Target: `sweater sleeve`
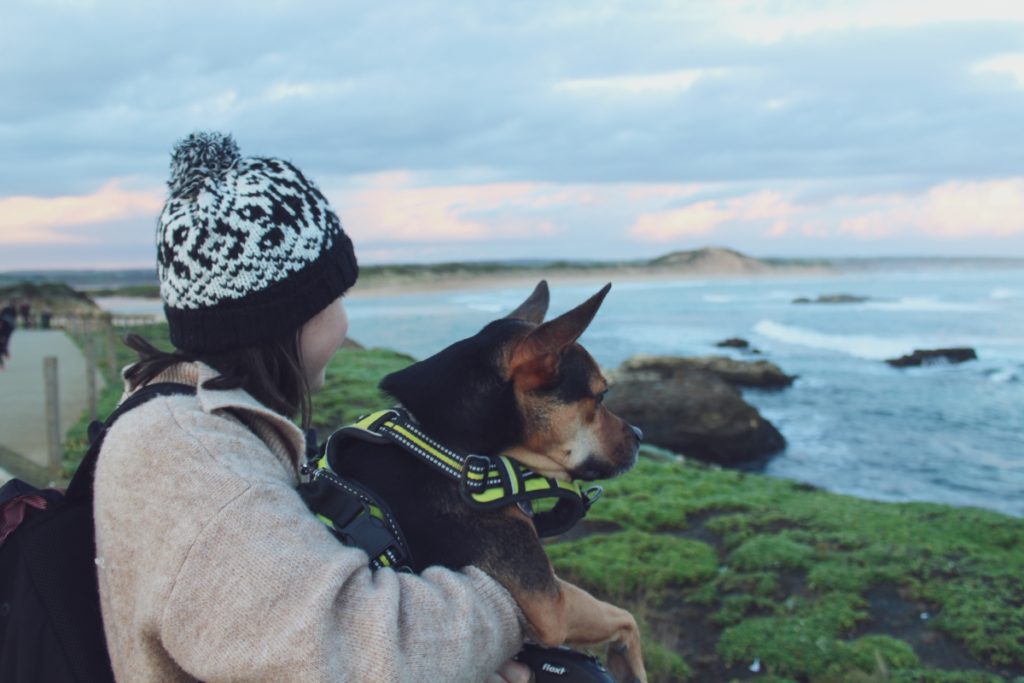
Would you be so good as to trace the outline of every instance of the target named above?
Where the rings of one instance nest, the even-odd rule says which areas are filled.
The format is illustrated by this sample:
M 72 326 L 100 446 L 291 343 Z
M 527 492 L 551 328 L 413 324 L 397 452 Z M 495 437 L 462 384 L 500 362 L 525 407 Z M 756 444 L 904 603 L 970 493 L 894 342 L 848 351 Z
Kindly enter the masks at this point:
M 433 567 L 417 577 L 386 570 L 370 572 L 364 552 L 341 545 L 306 509 L 296 492 L 285 486 L 262 485 L 249 488 L 219 510 L 195 540 L 177 576 L 160 625 L 164 647 L 184 670 L 204 681 L 414 681 L 437 680 L 480 683 L 521 646 L 522 635 L 514 602 L 505 589 L 479 570 L 468 567 L 464 574 Z
M 522 646 L 518 608 L 507 590 L 484 573 L 471 567 L 459 572 L 432 567 L 417 577 L 386 570 L 370 572 L 365 552 L 340 544 L 309 511 L 294 488 L 295 471 L 289 455 L 272 450 L 249 429 L 234 420 L 200 411 L 194 397 L 167 397 L 153 400 L 121 417 L 106 437 L 96 476 L 96 524 L 100 591 L 109 651 L 119 679 L 135 681 L 286 681 L 293 683 L 348 681 L 482 681 Z

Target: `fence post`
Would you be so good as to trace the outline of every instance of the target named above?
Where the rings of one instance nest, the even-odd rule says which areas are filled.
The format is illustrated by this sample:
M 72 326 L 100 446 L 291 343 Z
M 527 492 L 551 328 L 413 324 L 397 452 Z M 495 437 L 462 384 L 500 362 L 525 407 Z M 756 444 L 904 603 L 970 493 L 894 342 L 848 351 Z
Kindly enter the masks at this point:
M 90 421 L 97 419 L 97 396 L 96 373 L 97 369 L 96 356 L 96 347 L 93 335 L 91 333 L 87 333 L 84 338 L 85 349 L 87 402 L 90 419 Z
M 59 477 L 62 466 L 62 451 L 59 406 L 58 370 L 58 359 L 52 356 L 44 357 L 44 371 L 46 414 L 46 426 L 48 446 L 48 469 L 51 476 L 55 479 Z
M 110 374 L 115 382 L 119 379 L 118 374 L 116 346 L 117 346 L 117 337 L 114 329 L 112 312 L 105 315 L 106 359 Z

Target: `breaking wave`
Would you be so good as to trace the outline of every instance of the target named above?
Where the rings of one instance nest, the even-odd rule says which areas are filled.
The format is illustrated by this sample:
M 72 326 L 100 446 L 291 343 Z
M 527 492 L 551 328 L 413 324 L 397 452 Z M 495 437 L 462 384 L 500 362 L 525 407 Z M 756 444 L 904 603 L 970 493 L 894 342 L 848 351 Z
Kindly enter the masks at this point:
M 858 357 L 871 360 L 881 360 L 900 356 L 922 346 L 916 340 L 909 338 L 887 338 L 865 335 L 834 335 L 782 324 L 768 320 L 762 320 L 755 325 L 754 330 L 759 334 L 768 338 L 790 344 L 845 353 Z

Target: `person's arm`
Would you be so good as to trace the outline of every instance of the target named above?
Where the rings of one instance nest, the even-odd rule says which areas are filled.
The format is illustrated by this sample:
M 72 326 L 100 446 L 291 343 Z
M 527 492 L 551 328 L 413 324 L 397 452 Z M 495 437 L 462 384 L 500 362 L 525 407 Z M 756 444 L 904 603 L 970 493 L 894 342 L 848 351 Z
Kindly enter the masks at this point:
M 483 681 L 520 648 L 522 635 L 513 599 L 501 586 L 480 571 L 468 567 L 464 574 L 433 567 L 417 577 L 386 570 L 370 573 L 364 552 L 340 545 L 308 511 L 296 493 L 283 486 L 261 486 L 248 489 L 221 509 L 196 539 L 178 575 L 163 617 L 161 632 L 164 647 L 186 671 L 204 681 L 232 680 Z

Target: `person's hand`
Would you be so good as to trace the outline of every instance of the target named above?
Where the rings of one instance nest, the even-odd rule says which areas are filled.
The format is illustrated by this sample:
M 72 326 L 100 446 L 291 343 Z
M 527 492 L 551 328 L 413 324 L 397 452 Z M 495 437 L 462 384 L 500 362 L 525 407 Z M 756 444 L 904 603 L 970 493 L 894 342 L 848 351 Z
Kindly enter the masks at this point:
M 529 668 L 523 664 L 513 660 L 509 660 L 487 679 L 486 683 L 528 683 L 531 679 L 531 672 Z

